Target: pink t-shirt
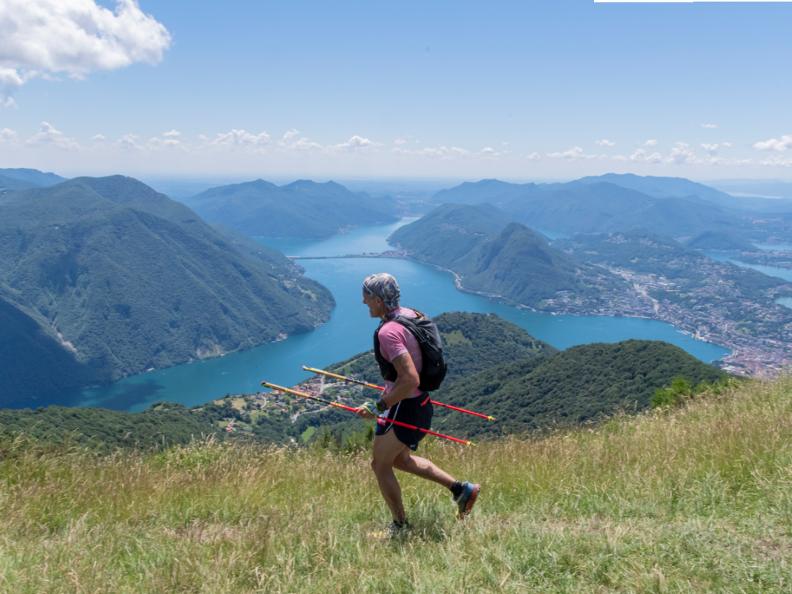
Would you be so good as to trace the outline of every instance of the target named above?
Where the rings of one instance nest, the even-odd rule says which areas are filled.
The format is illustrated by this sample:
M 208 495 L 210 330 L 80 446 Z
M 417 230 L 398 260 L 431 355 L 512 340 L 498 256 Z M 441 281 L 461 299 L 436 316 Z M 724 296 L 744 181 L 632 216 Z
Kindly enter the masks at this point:
M 395 321 L 387 321 L 381 327 L 378 334 L 381 355 L 389 362 L 404 353 L 409 353 L 411 357 L 417 372 L 420 373 L 422 366 L 422 357 L 418 341 L 407 328 Z M 395 312 L 405 317 L 417 317 L 416 311 L 408 308 L 401 307 Z M 386 394 L 392 389 L 394 382 L 385 381 Z M 423 393 L 417 388 L 412 396 L 418 396 Z

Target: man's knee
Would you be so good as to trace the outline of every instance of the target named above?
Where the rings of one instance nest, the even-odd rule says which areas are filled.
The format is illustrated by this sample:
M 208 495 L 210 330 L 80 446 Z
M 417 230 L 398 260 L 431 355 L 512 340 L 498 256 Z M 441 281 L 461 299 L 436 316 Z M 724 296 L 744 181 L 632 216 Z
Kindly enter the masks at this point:
M 405 451 L 396 457 L 393 463 L 393 467 L 402 470 L 406 470 L 410 465 L 411 461 L 411 457 L 409 452 Z
M 394 462 L 390 462 L 383 460 L 379 458 L 375 455 L 371 462 L 371 468 L 374 473 L 379 474 L 383 472 L 387 472 L 393 468 Z

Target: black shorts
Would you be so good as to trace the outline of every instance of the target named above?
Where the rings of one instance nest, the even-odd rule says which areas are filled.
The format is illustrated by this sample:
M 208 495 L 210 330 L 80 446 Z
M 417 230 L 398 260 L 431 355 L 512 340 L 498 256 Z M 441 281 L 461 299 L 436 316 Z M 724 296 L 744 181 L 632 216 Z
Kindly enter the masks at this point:
M 426 429 L 430 429 L 433 412 L 433 408 L 428 393 L 422 395 L 405 399 L 390 408 L 387 418 L 391 419 Z M 398 440 L 408 446 L 411 450 L 416 451 L 419 441 L 427 434 L 421 431 L 405 428 L 379 420 L 374 435 L 383 435 L 389 431 L 394 431 Z

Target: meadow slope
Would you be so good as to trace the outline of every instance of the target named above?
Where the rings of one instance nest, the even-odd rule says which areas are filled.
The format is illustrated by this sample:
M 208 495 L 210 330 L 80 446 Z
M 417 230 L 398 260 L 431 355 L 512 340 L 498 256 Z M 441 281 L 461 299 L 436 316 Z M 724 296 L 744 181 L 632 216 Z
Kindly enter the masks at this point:
M 719 395 L 702 396 L 680 408 L 612 419 L 594 428 L 567 430 L 541 437 L 505 438 L 466 449 L 433 441 L 420 448 L 453 474 L 482 482 L 481 498 L 472 516 L 463 522 L 455 520 L 447 491 L 412 477 L 401 478 L 413 529 L 407 537 L 391 542 L 379 536 L 388 519 L 368 465 L 368 453 L 203 442 L 152 453 L 126 452 L 102 456 L 81 448 L 39 446 L 22 437 L 0 443 L 0 591 L 5 592 L 571 592 L 788 592 L 792 587 L 792 378 L 767 383 L 749 382 Z

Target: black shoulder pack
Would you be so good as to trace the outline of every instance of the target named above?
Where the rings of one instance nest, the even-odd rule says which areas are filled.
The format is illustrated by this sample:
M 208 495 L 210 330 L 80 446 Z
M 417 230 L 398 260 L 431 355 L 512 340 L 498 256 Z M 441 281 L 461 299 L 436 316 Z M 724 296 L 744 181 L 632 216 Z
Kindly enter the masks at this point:
M 423 391 L 432 391 L 439 388 L 447 372 L 447 366 L 444 360 L 442 340 L 437 326 L 429 317 L 414 309 L 418 316 L 414 318 L 398 315 L 381 323 L 374 334 L 374 353 L 383 378 L 389 381 L 396 381 L 397 373 L 395 367 L 382 356 L 380 349 L 378 335 L 379 331 L 387 321 L 394 321 L 407 328 L 416 339 L 420 347 L 422 356 L 422 367 L 420 373 L 419 389 Z

